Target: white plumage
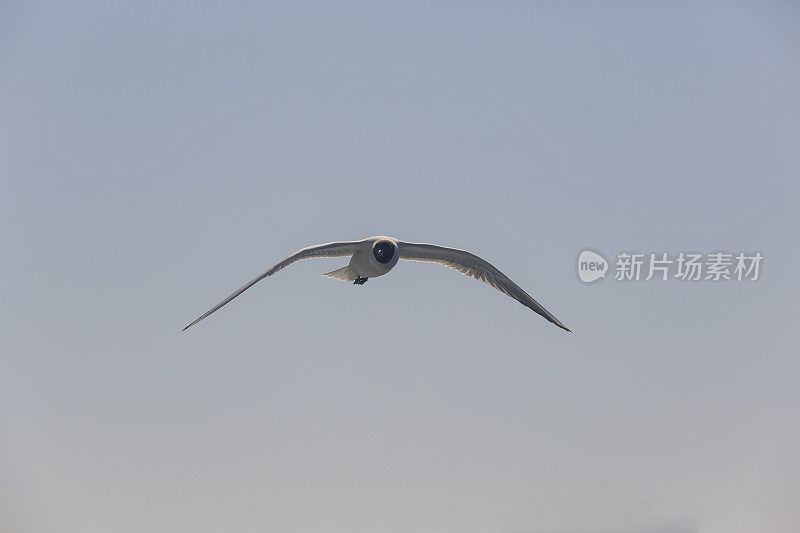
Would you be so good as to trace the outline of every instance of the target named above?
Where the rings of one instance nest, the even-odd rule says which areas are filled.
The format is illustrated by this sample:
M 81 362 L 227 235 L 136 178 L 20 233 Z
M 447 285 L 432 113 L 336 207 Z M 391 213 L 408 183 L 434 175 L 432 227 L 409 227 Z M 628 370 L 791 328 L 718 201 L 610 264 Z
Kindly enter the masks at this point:
M 488 284 L 531 309 L 555 325 L 568 331 L 571 331 L 540 304 L 495 267 L 486 261 L 468 251 L 430 244 L 403 242 L 391 237 L 377 236 L 358 241 L 333 242 L 301 249 L 253 279 L 185 327 L 184 330 L 207 317 L 228 303 L 257 282 L 298 261 L 311 258 L 336 257 L 351 257 L 349 265 L 321 275 L 344 281 L 362 284 L 370 278 L 386 274 L 401 260 L 431 262 L 441 264 Z

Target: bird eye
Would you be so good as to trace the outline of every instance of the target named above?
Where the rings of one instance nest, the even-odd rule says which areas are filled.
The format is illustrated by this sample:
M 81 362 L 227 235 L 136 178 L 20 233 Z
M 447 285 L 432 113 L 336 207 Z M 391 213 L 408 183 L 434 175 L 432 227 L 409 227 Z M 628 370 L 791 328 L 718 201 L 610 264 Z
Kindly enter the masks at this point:
M 392 258 L 394 254 L 394 247 L 392 243 L 388 241 L 380 241 L 374 246 L 373 250 L 373 254 L 378 262 L 384 264 L 389 262 Z

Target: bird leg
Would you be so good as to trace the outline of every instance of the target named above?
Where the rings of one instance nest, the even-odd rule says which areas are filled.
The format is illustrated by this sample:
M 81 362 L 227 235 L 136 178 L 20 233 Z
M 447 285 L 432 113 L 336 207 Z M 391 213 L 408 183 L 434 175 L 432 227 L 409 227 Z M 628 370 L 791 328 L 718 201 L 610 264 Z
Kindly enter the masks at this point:
M 366 277 L 362 277 L 358 276 L 354 281 L 354 285 L 362 285 L 367 282 L 368 278 Z

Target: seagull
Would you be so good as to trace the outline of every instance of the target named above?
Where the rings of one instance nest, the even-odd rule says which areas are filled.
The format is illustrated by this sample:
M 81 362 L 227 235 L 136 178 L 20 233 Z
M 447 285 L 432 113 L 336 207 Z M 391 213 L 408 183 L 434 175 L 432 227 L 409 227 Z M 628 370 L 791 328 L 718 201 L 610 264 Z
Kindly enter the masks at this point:
M 364 285 L 368 279 L 386 274 L 401 260 L 437 263 L 456 270 L 463 274 L 488 284 L 534 311 L 550 322 L 567 331 L 571 331 L 552 314 L 500 271 L 484 259 L 464 250 L 424 243 L 411 243 L 384 236 L 377 236 L 357 241 L 344 241 L 322 244 L 301 249 L 257 276 L 185 327 L 183 331 L 211 315 L 262 279 L 269 277 L 293 263 L 310 258 L 351 257 L 349 265 L 320 275 L 358 285 Z

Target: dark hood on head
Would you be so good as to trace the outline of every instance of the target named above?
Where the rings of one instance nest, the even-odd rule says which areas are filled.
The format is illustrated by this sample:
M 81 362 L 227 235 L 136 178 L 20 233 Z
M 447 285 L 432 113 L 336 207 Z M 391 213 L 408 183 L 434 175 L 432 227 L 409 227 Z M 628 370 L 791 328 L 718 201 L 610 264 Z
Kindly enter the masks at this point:
M 395 246 L 389 241 L 378 241 L 373 248 L 373 254 L 376 259 L 379 263 L 385 264 L 389 262 L 393 257 L 395 252 Z

